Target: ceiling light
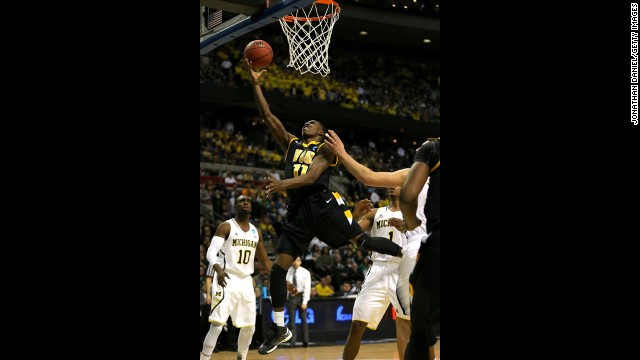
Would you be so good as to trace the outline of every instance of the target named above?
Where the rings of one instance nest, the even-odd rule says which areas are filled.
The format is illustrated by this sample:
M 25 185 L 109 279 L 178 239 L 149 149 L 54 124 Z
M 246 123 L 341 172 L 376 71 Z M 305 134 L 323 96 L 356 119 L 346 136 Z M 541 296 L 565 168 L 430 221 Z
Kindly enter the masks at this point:
M 365 35 L 369 34 L 365 31 L 360 31 L 359 34 L 364 36 Z
M 432 41 L 429 39 L 423 39 L 423 43 L 429 43 Z

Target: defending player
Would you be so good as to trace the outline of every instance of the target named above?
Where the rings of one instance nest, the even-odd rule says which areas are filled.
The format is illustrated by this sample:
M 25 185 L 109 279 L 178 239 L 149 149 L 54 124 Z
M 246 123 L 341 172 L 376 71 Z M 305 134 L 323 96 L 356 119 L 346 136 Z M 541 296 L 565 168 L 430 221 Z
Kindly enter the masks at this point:
M 271 271 L 271 262 L 263 245 L 262 235 L 254 225 L 249 222 L 252 210 L 250 197 L 242 195 L 235 200 L 235 207 L 236 217 L 220 224 L 217 229 L 207 253 L 207 258 L 210 263 L 207 273 L 213 280 L 213 295 L 212 308 L 209 316 L 210 328 L 204 340 L 203 348 L 199 360 L 209 360 L 222 329 L 230 315 L 234 326 L 239 328 L 237 360 L 246 360 L 248 350 L 255 330 L 256 316 L 256 298 L 251 274 L 254 274 L 254 260 L 256 255 L 267 271 Z M 208 287 L 206 293 L 212 293 Z M 207 284 L 212 283 L 207 279 Z

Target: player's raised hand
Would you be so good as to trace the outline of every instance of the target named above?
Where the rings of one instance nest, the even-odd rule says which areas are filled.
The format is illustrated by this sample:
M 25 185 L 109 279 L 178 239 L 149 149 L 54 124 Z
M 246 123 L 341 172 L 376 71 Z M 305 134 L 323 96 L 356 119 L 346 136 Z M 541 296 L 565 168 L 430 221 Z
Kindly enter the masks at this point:
M 216 270 L 218 277 L 218 284 L 223 287 L 226 287 L 227 283 L 225 278 L 230 278 L 228 274 L 222 269 L 218 270 Z
M 354 208 L 353 215 L 354 219 L 358 220 L 365 216 L 373 207 L 373 203 L 368 199 L 364 199 L 357 202 Z
M 253 70 L 252 66 L 252 62 L 245 58 L 250 74 L 250 78 L 253 84 L 256 85 L 260 85 L 260 81 L 259 81 L 262 75 L 266 70 L 261 70 L 257 72 Z
M 267 191 L 267 196 L 269 196 L 273 195 L 273 194 L 284 190 L 284 189 L 281 184 L 281 181 L 276 179 L 270 172 L 267 172 L 266 177 L 267 181 L 269 181 L 269 183 L 265 188 Z
M 343 144 L 341 140 L 338 136 L 333 130 L 329 130 L 325 135 L 325 139 L 324 143 L 331 152 L 340 158 L 345 155 L 346 155 L 346 151 Z
M 399 231 L 403 232 L 407 230 L 406 227 L 406 223 L 401 219 L 391 217 L 393 218 L 388 219 L 388 224 L 398 229 Z

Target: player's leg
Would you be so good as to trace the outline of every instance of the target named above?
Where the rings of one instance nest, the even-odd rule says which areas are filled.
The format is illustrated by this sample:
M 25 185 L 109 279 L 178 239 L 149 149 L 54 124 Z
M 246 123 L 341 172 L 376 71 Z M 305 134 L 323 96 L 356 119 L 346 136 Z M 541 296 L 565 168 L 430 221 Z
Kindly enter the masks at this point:
M 439 323 L 440 299 L 440 257 L 439 234 L 433 233 L 429 238 L 425 244 L 422 244 L 420 254 L 414 270 L 412 279 L 414 291 L 411 309 L 411 333 L 409 342 L 406 349 L 405 356 L 405 360 L 424 359 L 423 354 L 429 353 L 429 360 L 435 359 L 434 345 L 438 341 L 432 328 Z
M 398 297 L 397 290 L 399 275 L 399 263 L 395 262 L 389 262 L 387 266 L 387 275 L 385 279 L 387 283 L 387 295 L 391 302 L 396 315 L 396 330 L 397 346 L 399 357 L 399 359 L 403 359 L 406 347 L 409 340 L 411 322 L 409 313 L 402 310 Z
M 414 269 L 419 248 L 421 243 L 420 240 L 424 235 L 415 235 L 407 239 L 407 244 L 402 248 L 403 255 L 399 265 L 397 286 L 396 293 L 399 304 L 399 309 L 403 315 L 409 316 L 412 302 L 412 294 L 411 285 L 409 281 L 410 276 Z
M 429 353 L 429 345 L 426 332 L 426 316 L 428 311 L 429 303 L 426 293 L 420 286 L 424 281 L 424 275 L 423 277 L 425 259 L 420 258 L 415 267 L 412 277 L 414 288 L 411 310 L 411 329 L 409 341 L 406 347 L 404 360 L 424 359 L 424 354 Z M 428 360 L 434 360 L 430 355 Z
M 208 360 L 210 359 L 216 344 L 218 338 L 222 330 L 223 325 L 212 322 L 210 326 L 209 330 L 205 337 L 202 350 L 200 354 L 200 360 Z
M 343 359 L 348 360 L 355 359 L 358 353 L 363 335 L 367 327 L 372 330 L 376 330 L 379 323 L 388 308 L 390 301 L 387 292 L 387 282 L 385 279 L 387 270 L 386 265 L 374 262 L 368 272 L 354 303 L 351 328 L 343 352 Z
M 405 319 L 400 317 L 396 317 L 396 330 L 397 344 L 399 359 L 404 359 L 405 355 L 406 346 L 409 341 L 410 333 L 410 319 Z
M 231 318 L 235 327 L 239 328 L 237 344 L 237 360 L 246 360 L 249 348 L 255 329 L 256 310 L 255 297 L 252 278 L 247 275 L 234 285 L 234 290 L 237 296 L 236 306 L 231 312 Z
M 290 330 L 284 325 L 284 308 L 287 296 L 286 273 L 288 268 L 292 265 L 295 258 L 288 254 L 284 253 L 278 253 L 275 263 L 273 264 L 270 279 L 270 286 L 272 307 L 274 312 L 274 321 L 270 332 L 260 347 L 258 351 L 261 355 L 265 355 L 274 351 L 280 343 L 287 341 L 291 338 L 292 334 Z
M 312 195 L 311 200 L 315 196 L 319 197 L 319 201 L 315 201 L 311 203 L 310 207 L 312 214 L 309 215 L 310 220 L 307 225 L 311 228 L 311 232 L 321 240 L 333 248 L 336 249 L 345 245 L 350 242 L 363 248 L 368 251 L 373 251 L 394 256 L 402 256 L 401 247 L 387 238 L 379 237 L 371 237 L 364 232 L 357 222 L 353 221 L 353 217 L 350 210 L 346 206 L 345 202 L 337 192 L 325 192 Z M 337 201 L 330 201 L 335 198 Z
M 208 318 L 209 323 L 211 324 L 208 332 L 204 339 L 203 346 L 200 356 L 200 360 L 209 360 L 225 324 L 226 324 L 234 305 L 231 293 L 217 283 L 217 276 L 214 276 L 212 284 L 212 308 Z M 232 284 L 229 280 L 227 284 Z
M 352 320 L 350 331 L 343 350 L 343 360 L 351 360 L 355 359 L 359 351 L 360 346 L 362 337 L 364 333 L 367 328 L 367 323 L 362 321 L 356 320 Z
M 297 216 L 290 222 L 288 221 L 284 226 L 282 235 L 279 239 L 276 249 L 277 255 L 275 262 L 272 267 L 270 278 L 271 301 L 274 314 L 274 324 L 272 324 L 272 330 L 258 350 L 260 354 L 265 355 L 274 351 L 279 344 L 290 339 L 292 335 L 289 329 L 284 326 L 284 308 L 287 296 L 286 272 L 293 263 L 294 259 L 301 255 L 313 238 L 313 236 L 304 226 L 304 222 L 301 216 Z
M 386 254 L 394 256 L 403 256 L 401 251 L 401 247 L 387 238 L 381 237 L 372 237 L 366 234 L 367 233 L 363 233 L 350 241 L 368 251 L 374 251 L 382 254 Z
M 238 339 L 238 343 L 237 360 L 247 360 L 247 355 L 252 338 L 255 331 L 255 325 L 251 326 L 241 327 L 239 333 Z
M 276 323 L 280 326 L 284 326 L 284 308 L 287 297 L 287 293 L 286 274 L 289 267 L 291 267 L 295 258 L 293 256 L 286 253 L 278 253 L 274 262 L 270 276 L 270 292 L 272 305 L 274 312 L 282 313 L 282 319 L 276 319 Z

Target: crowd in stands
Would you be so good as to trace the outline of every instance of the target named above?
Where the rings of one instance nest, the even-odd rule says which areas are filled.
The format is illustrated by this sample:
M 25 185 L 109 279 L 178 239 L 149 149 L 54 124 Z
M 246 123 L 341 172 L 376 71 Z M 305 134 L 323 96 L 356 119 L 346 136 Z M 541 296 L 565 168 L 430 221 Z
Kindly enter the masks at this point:
M 354 109 L 427 122 L 440 122 L 440 113 L 439 67 L 438 63 L 392 56 L 388 54 L 374 56 L 344 51 L 337 48 L 331 49 L 329 56 L 330 74 L 325 77 L 301 74 L 287 65 L 289 61 L 289 51 L 286 37 L 282 34 L 270 34 L 257 31 L 248 35 L 246 42 L 260 38 L 270 43 L 274 51 L 273 63 L 268 68 L 269 76 L 264 76 L 263 85 L 264 90 L 278 92 L 287 97 L 320 103 L 335 103 L 345 108 Z M 240 41 L 231 41 L 219 47 L 206 56 L 201 57 L 200 80 L 204 83 L 209 82 L 228 87 L 250 87 L 248 70 L 244 59 Z
M 231 119 L 222 122 L 218 116 L 217 121 L 211 120 L 212 114 L 205 111 L 202 115 L 200 138 L 200 161 L 217 164 L 244 165 L 253 167 L 271 169 L 269 168 L 283 169 L 284 165 L 283 152 L 272 137 L 265 133 L 263 127 L 241 129 L 236 130 Z M 354 158 L 369 168 L 374 168 L 378 171 L 391 171 L 410 166 L 414 151 L 417 144 L 400 143 L 386 144 L 377 144 L 372 140 L 359 139 L 354 132 L 349 132 L 345 141 L 349 147 L 349 151 Z M 340 175 L 354 179 L 348 172 L 340 172 Z M 252 174 L 256 181 L 265 174 Z M 209 117 L 208 121 L 204 121 L 205 117 Z

